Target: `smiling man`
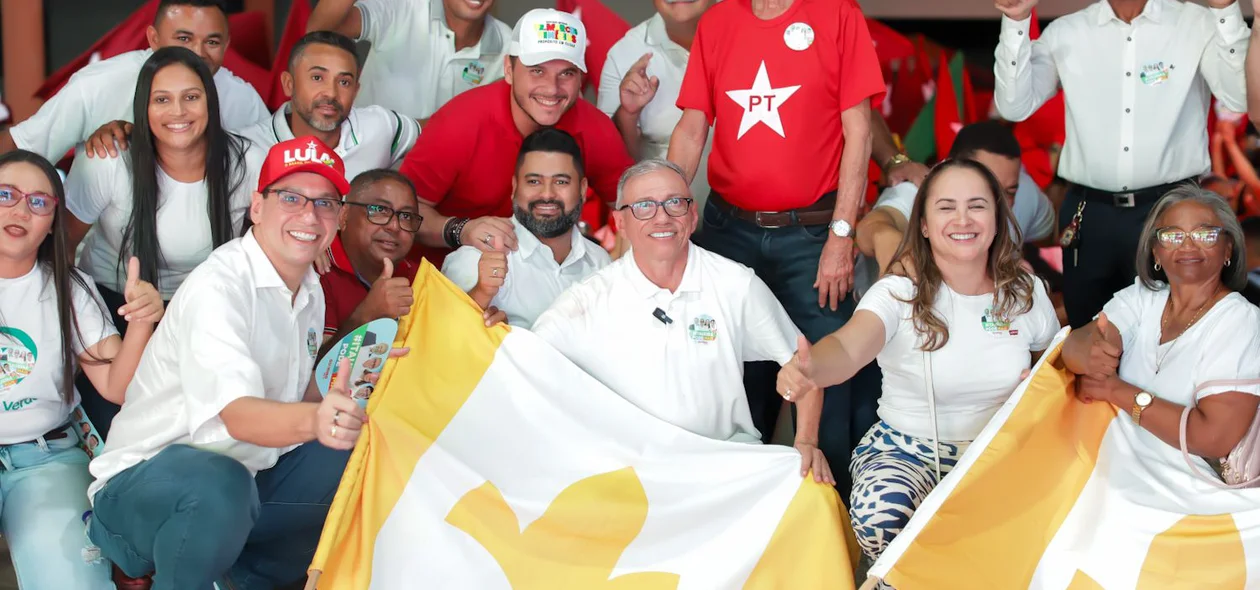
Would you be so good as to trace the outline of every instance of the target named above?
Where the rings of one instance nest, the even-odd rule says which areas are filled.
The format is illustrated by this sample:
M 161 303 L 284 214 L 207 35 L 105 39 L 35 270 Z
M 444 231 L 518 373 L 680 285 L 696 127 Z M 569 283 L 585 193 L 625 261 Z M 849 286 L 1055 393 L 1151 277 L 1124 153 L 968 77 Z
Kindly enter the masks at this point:
M 221 0 L 161 0 L 155 20 L 145 33 L 150 49 L 127 52 L 86 66 L 74 74 L 60 91 L 42 105 L 36 114 L 0 134 L 0 154 L 15 147 L 35 152 L 54 162 L 58 161 L 79 143 L 96 134 L 100 137 L 116 137 L 123 142 L 132 122 L 134 91 L 141 67 L 156 49 L 175 46 L 185 47 L 200 56 L 210 68 L 219 97 L 223 128 L 233 129 L 257 123 L 268 117 L 268 110 L 257 92 L 252 86 L 222 67 L 225 54 L 230 42 L 228 20 Z M 89 154 L 106 155 L 106 142 L 93 141 L 100 151 L 90 144 Z M 116 149 L 110 140 L 108 148 Z
M 512 180 L 514 217 L 511 221 L 518 246 L 513 252 L 503 249 L 484 252 L 470 246 L 461 247 L 446 258 L 441 270 L 451 281 L 464 290 L 484 309 L 492 304 L 505 312 L 510 325 L 529 328 L 537 318 L 565 289 L 609 264 L 610 256 L 600 247 L 583 237 L 576 227 L 587 187 L 580 148 L 572 136 L 558 129 L 544 127 L 525 138 L 517 163 L 517 171 Z
M 543 127 L 554 127 L 570 134 L 580 147 L 591 189 L 605 202 L 611 202 L 619 175 L 632 163 L 613 123 L 593 105 L 581 98 L 582 79 L 586 71 L 584 57 L 587 41 L 582 23 L 571 14 L 549 9 L 534 9 L 523 16 L 514 29 L 505 59 L 506 79 L 459 95 L 434 115 L 400 169 L 414 183 L 422 203 L 421 212 L 425 219 L 419 235 L 423 254 L 439 267 L 447 251 L 466 244 L 484 251 L 493 249 L 492 243 L 515 250 L 518 244 L 510 218 L 513 212 L 511 181 L 524 137 Z M 599 222 L 600 202 L 585 208 L 584 221 Z

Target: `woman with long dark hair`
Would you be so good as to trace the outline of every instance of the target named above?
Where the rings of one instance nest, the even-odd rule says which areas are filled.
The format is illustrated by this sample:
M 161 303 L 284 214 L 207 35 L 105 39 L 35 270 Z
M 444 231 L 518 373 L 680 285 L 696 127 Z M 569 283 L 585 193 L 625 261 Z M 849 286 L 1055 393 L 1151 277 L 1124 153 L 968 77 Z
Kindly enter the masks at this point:
M 906 231 L 887 274 L 862 297 L 851 320 L 843 328 L 801 351 L 779 372 L 779 394 L 794 398 L 814 388 L 843 382 L 872 360 L 877 360 L 884 376 L 876 423 L 855 449 L 850 466 L 853 483 L 850 514 L 858 542 L 867 558 L 874 560 L 904 527 L 919 504 L 949 470 L 1011 394 L 1061 328 L 1043 283 L 1020 267 L 1022 238 L 999 182 L 985 166 L 969 159 L 950 159 L 935 165 L 917 193 Z
M 125 339 L 119 337 L 98 297 L 92 280 L 70 266 L 71 251 L 67 235 L 63 185 L 54 167 L 37 154 L 20 150 L 0 155 L 0 356 L 9 369 L 0 376 L 0 496 L 0 532 L 7 540 L 20 587 L 80 589 L 113 588 L 107 564 L 85 562 L 81 552 L 84 547 L 82 516 L 88 508 L 86 492 L 89 483 L 88 456 L 80 446 L 80 432 L 71 416 L 79 402 L 73 378 L 79 367 L 104 398 L 119 404 L 164 307 L 156 288 L 139 279 L 139 260 L 129 260 L 122 313 L 133 323 Z
M 129 149 L 118 158 L 76 157 L 67 181 L 67 207 L 73 215 L 69 225 L 72 247 L 95 225 L 84 246 L 80 267 L 93 276 L 111 310 L 120 303 L 127 258 L 135 255 L 141 259 L 141 278 L 154 284 L 168 301 L 190 271 L 207 258 L 213 249 L 240 235 L 252 192 L 245 182 L 245 140 L 222 129 L 219 99 L 210 71 L 200 58 L 185 48 L 171 47 L 156 50 L 142 68 L 137 83 L 134 105 L 135 125 Z M 122 332 L 125 322 L 115 314 L 116 325 Z

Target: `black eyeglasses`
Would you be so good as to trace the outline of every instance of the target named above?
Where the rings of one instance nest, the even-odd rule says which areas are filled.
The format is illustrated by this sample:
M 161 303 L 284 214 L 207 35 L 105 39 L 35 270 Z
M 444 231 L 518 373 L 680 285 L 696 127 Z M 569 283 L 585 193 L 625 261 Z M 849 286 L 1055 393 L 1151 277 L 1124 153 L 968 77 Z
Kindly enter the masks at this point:
M 367 219 L 370 223 L 381 226 L 386 226 L 397 216 L 399 227 L 404 231 L 412 233 L 418 232 L 424 219 L 421 215 L 405 211 L 398 211 L 385 205 L 350 202 L 344 204 L 365 208 Z
M 46 216 L 51 215 L 56 211 L 57 198 L 42 192 L 25 193 L 10 185 L 0 185 L 0 207 L 9 208 L 16 206 L 19 202 L 26 199 L 30 212 L 38 216 Z
M 686 215 L 693 201 L 693 198 L 671 197 L 662 201 L 646 200 L 639 201 L 621 206 L 618 210 L 630 209 L 634 218 L 642 221 L 649 220 L 655 217 L 659 208 L 663 208 L 669 217 L 680 217 Z
M 340 211 L 343 202 L 339 199 L 321 198 L 311 198 L 291 191 L 280 189 L 269 189 L 262 192 L 264 195 L 275 194 L 281 209 L 293 213 L 300 212 L 309 202 L 317 216 L 327 219 L 335 218 Z

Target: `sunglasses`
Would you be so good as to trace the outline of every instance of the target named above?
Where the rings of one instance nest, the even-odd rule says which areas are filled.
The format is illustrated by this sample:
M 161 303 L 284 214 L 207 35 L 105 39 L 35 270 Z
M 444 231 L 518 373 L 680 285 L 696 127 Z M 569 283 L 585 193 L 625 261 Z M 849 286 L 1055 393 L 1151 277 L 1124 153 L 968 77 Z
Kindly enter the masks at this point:
M 34 214 L 40 216 L 49 216 L 55 213 L 58 201 L 56 197 L 40 192 L 25 193 L 10 185 L 0 185 L 0 207 L 11 208 L 23 200 L 27 201 L 29 210 Z
M 1156 239 L 1161 246 L 1167 249 L 1175 249 L 1181 247 L 1188 238 L 1198 245 L 1204 248 L 1210 248 L 1217 243 L 1223 230 L 1221 227 L 1202 227 L 1187 231 L 1175 228 L 1161 228 L 1156 231 Z

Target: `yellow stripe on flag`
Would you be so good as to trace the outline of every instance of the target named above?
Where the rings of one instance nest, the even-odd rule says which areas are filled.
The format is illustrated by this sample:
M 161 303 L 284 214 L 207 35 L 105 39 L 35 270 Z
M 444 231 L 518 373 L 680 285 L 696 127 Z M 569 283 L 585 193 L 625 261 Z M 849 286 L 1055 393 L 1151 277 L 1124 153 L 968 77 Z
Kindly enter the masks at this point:
M 848 516 L 834 487 L 815 482 L 811 471 L 795 494 L 756 566 L 744 586 L 744 590 L 775 590 L 785 588 L 823 588 L 837 590 L 850 590 L 854 588 L 853 570 L 849 567 L 801 567 L 801 564 L 819 564 L 836 563 L 847 555 L 850 564 L 858 564 L 859 550 Z M 824 525 L 834 523 L 832 528 Z
M 1138 589 L 1156 588 L 1164 590 L 1198 590 L 1209 588 L 1216 590 L 1241 590 L 1245 586 L 1247 578 L 1247 563 L 1241 536 L 1233 517 L 1228 514 L 1187 516 L 1154 538 L 1142 567 L 1137 584 Z
M 465 327 L 481 323 L 482 310 L 455 286 L 443 278 L 428 261 L 423 261 L 413 283 L 414 301 L 410 314 L 400 321 L 399 340 L 412 349 L 406 357 L 388 361 L 368 408 L 369 420 L 350 459 L 325 524 L 320 543 L 310 569 L 320 571 L 317 588 L 338 589 L 369 588 L 375 538 L 398 501 L 420 458 L 453 418 L 481 380 L 509 329 L 503 324 L 488 329 L 469 332 Z M 389 388 L 389 383 L 397 378 L 408 387 Z M 442 395 L 415 395 L 416 391 L 439 391 Z M 370 492 L 361 488 L 361 481 L 372 481 Z
M 1058 347 L 1049 354 L 1005 423 L 926 525 L 885 576 L 885 580 L 898 590 L 972 590 L 978 588 L 1027 589 L 1042 555 L 1076 501 L 1094 469 L 1105 432 L 1117 413 L 1106 403 L 1081 404 L 1071 395 L 1073 376 L 1061 366 Z M 1027 490 L 1039 490 L 1031 496 Z

